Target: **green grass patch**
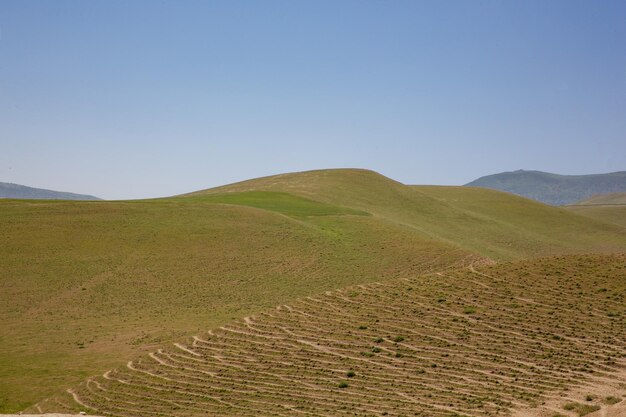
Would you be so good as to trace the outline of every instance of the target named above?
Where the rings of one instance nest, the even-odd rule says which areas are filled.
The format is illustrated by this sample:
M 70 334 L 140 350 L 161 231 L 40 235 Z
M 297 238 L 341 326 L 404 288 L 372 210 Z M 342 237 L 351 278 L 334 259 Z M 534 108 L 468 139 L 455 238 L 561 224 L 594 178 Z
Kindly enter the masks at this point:
M 218 204 L 228 204 L 252 207 L 280 213 L 291 217 L 300 218 L 315 216 L 325 216 L 348 215 L 369 216 L 370 214 L 364 211 L 324 203 L 299 196 L 283 192 L 259 191 L 246 191 L 248 192 L 225 193 L 170 199 L 171 200 L 185 202 L 198 202 Z
M 606 404 L 609 405 L 613 405 L 618 403 L 622 401 L 620 398 L 613 396 L 608 396 L 602 401 Z
M 599 410 L 600 406 L 593 404 L 586 404 L 571 402 L 564 405 L 563 409 L 568 411 L 572 411 L 576 413 L 581 417 L 583 416 Z

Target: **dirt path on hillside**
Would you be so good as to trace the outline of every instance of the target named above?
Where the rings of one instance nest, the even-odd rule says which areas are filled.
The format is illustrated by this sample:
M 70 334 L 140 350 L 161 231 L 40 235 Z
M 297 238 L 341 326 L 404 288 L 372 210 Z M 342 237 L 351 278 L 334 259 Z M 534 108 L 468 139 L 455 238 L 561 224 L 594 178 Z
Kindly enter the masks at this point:
M 0 417 L 100 417 L 98 416 L 79 414 L 61 414 L 54 413 L 50 414 L 0 414 Z

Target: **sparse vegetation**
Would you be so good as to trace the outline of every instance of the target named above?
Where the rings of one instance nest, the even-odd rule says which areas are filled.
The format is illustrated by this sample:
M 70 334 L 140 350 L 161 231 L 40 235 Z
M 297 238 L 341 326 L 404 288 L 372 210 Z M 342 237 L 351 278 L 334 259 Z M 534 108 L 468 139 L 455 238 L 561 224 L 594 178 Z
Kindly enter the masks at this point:
M 459 187 L 415 187 L 403 185 L 368 170 L 334 170 L 309 172 L 255 180 L 170 199 L 113 202 L 0 201 L 0 234 L 4 239 L 0 246 L 2 297 L 12 302 L 0 303 L 2 342 L 0 349 L 0 411 L 17 411 L 87 377 L 121 365 L 148 349 L 155 349 L 194 333 L 307 296 L 352 285 L 413 278 L 431 272 L 447 273 L 471 265 L 563 253 L 617 250 L 626 247 L 623 229 L 497 192 Z M 459 334 L 442 336 L 452 346 L 436 346 L 432 357 L 415 364 L 410 373 L 424 376 L 449 371 L 445 349 L 473 342 L 474 335 L 465 330 L 493 318 L 492 304 L 472 299 L 459 300 L 455 287 L 415 283 L 387 295 L 389 305 L 403 310 L 407 320 L 423 320 L 440 311 L 455 312 L 445 319 Z M 353 355 L 364 361 L 392 360 L 395 367 L 413 363 L 415 352 L 409 348 L 421 343 L 408 329 L 387 326 L 381 302 L 381 308 L 366 316 L 357 311 L 341 338 L 363 337 L 368 342 L 354 347 Z M 613 327 L 623 323 L 623 294 L 610 283 L 601 282 L 587 289 L 584 281 L 570 297 L 584 301 L 591 293 L 610 307 L 599 310 Z M 513 304 L 520 315 L 527 313 L 527 302 L 507 295 L 502 310 Z M 362 291 L 354 285 L 342 296 L 361 306 Z M 429 311 L 399 302 L 425 296 Z M 512 277 L 512 284 L 532 273 L 521 267 Z M 555 328 L 552 334 L 581 338 L 587 334 L 573 335 Z M 591 374 L 595 368 L 580 364 L 576 372 Z M 479 314 L 459 314 L 469 305 L 477 307 Z M 405 337 L 400 346 L 394 344 L 397 336 Z M 568 276 L 570 269 L 553 271 Z M 372 340 L 381 351 L 371 351 Z M 428 325 L 438 329 L 441 324 L 433 321 Z M 423 328 L 420 337 L 432 337 Z M 438 283 L 451 278 L 438 276 Z M 438 368 L 429 368 L 436 359 Z M 325 385 L 338 383 L 330 378 Z
M 145 417 L 176 414 L 193 414 L 196 408 L 209 409 L 217 415 L 249 415 L 273 413 L 294 415 L 286 405 L 307 413 L 321 412 L 332 416 L 370 414 L 446 416 L 442 409 L 466 416 L 484 417 L 502 414 L 514 404 L 532 406 L 574 381 L 584 381 L 594 371 L 608 372 L 619 366 L 607 364 L 607 358 L 626 356 L 626 325 L 601 313 L 609 309 L 626 309 L 622 299 L 610 300 L 597 297 L 592 289 L 600 285 L 617 294 L 626 295 L 626 255 L 614 256 L 568 256 L 483 267 L 475 272 L 464 270 L 364 285 L 307 297 L 242 321 L 237 321 L 158 351 L 87 381 L 72 390 L 79 400 L 101 414 L 116 416 L 139 413 Z M 405 334 L 400 356 L 372 344 L 369 332 L 345 331 L 354 320 L 365 322 L 376 316 L 376 330 L 385 335 Z M 38 404 L 43 411 L 76 410 L 72 395 L 64 394 Z M 482 307 L 479 320 L 457 316 L 469 298 Z M 565 404 L 565 410 L 584 415 L 599 408 L 593 401 Z M 442 306 L 431 293 L 446 287 L 448 305 Z M 350 382 L 337 380 L 336 369 L 343 369 Z M 556 333 L 568 339 L 566 345 L 553 339 Z M 519 300 L 518 308 L 509 308 L 511 298 Z M 592 311 L 596 314 L 571 314 L 575 311 Z M 322 389 L 321 384 L 342 389 Z M 358 293 L 353 297 L 345 297 L 351 291 Z
M 621 402 L 622 401 L 620 398 L 613 396 L 608 396 L 606 397 L 605 397 L 603 402 L 608 405 L 613 405 Z
M 591 413 L 600 409 L 600 406 L 593 404 L 586 404 L 571 402 L 564 405 L 563 408 L 568 411 L 573 411 L 577 413 L 579 417 L 581 417 Z

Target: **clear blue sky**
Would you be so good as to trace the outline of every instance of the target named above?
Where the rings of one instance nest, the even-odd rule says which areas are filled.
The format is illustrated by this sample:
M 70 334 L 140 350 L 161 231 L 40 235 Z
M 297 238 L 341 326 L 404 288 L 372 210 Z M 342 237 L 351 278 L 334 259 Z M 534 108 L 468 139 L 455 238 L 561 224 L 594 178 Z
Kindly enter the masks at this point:
M 483 175 L 522 168 L 569 174 L 595 173 L 626 170 L 626 1 L 614 1 L 361 1 L 268 1 L 63 1 L 1 0 L 0 5 L 0 181 L 97 195 L 106 198 L 134 198 L 170 195 L 274 173 L 333 167 L 367 167 L 408 184 L 462 184 Z

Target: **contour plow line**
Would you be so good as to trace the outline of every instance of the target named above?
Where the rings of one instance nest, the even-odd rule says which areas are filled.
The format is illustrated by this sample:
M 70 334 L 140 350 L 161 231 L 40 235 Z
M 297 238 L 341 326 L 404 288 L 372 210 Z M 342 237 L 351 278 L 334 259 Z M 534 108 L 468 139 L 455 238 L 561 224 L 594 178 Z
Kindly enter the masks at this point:
M 543 406 L 569 417 L 574 415 L 563 409 L 565 402 L 580 400 L 576 390 L 594 390 L 600 386 L 618 387 L 626 364 L 626 255 L 575 258 L 579 267 L 571 274 L 569 258 L 550 258 L 534 262 L 485 266 L 449 272 L 350 287 L 312 296 L 251 316 L 163 348 L 69 390 L 67 396 L 39 403 L 41 411 L 86 409 L 110 416 L 349 416 L 494 417 Z

